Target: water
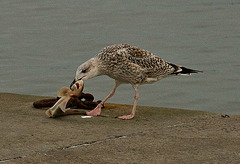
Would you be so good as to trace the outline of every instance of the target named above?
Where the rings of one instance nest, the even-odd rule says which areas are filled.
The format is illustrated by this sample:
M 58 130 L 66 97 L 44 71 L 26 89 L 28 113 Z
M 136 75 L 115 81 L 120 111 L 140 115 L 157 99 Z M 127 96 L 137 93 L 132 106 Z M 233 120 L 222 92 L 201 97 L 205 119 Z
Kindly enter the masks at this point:
M 188 76 L 167 78 L 153 84 L 140 87 L 140 94 L 139 105 L 182 108 L 232 114 L 240 114 L 240 72 L 240 53 L 240 1 L 213 0 L 193 1 L 160 1 L 156 0 L 148 1 L 126 1 L 122 0 L 112 1 L 89 1 L 85 0 L 79 1 L 73 0 L 69 1 L 47 0 L 38 1 L 20 0 L 0 1 L 0 92 L 5 92 L 34 95 L 55 96 L 58 89 L 64 86 L 69 86 L 75 75 L 75 70 L 79 65 L 93 56 L 102 48 L 108 45 L 119 43 L 128 43 L 146 49 L 170 62 L 196 69 L 203 70 L 204 73 Z M 114 83 L 110 78 L 104 76 L 86 81 L 84 91 L 94 94 L 96 99 L 103 99 L 111 90 Z M 121 85 L 117 91 L 115 96 L 108 102 L 133 104 L 134 91 L 130 85 Z

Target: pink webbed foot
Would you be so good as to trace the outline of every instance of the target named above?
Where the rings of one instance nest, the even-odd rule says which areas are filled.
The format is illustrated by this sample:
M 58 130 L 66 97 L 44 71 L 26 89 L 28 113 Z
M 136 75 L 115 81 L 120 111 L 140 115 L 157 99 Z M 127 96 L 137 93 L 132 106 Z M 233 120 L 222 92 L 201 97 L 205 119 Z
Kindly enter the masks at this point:
M 135 114 L 131 114 L 129 115 L 120 116 L 117 118 L 127 120 L 134 118 Z
M 100 115 L 102 106 L 101 104 L 98 104 L 97 107 L 89 112 L 87 112 L 85 113 L 89 116 L 96 116 Z

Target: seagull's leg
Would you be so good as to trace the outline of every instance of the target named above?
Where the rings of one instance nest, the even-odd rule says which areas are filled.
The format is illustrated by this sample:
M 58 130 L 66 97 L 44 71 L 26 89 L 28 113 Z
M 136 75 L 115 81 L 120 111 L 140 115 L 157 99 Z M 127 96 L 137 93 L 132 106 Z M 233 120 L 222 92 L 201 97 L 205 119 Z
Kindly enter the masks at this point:
M 136 108 L 139 96 L 138 89 L 138 85 L 134 85 L 133 87 L 135 90 L 134 104 L 133 107 L 131 114 L 122 116 L 117 117 L 119 118 L 122 119 L 130 119 L 134 118 L 136 110 Z
M 101 109 L 103 106 L 103 105 L 107 100 L 113 96 L 116 90 L 116 88 L 121 84 L 117 81 L 115 81 L 115 85 L 112 91 L 111 92 L 101 103 L 97 105 L 97 107 L 89 112 L 86 112 L 87 115 L 92 116 L 96 116 L 100 115 L 101 111 Z

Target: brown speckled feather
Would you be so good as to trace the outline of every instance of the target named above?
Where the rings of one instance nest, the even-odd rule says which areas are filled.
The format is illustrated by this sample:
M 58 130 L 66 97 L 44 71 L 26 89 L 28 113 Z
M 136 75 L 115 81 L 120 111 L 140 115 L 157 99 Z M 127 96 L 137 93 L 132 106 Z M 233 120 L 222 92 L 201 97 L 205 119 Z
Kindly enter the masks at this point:
M 154 82 L 162 78 L 170 75 L 175 72 L 176 72 L 176 68 L 169 64 L 165 61 L 159 57 L 143 49 L 127 44 L 119 44 L 117 45 L 113 45 L 106 47 L 100 51 L 100 53 L 96 56 L 102 64 L 101 69 L 102 72 L 113 78 L 123 82 L 129 82 L 135 84 L 148 83 L 148 78 L 155 79 Z

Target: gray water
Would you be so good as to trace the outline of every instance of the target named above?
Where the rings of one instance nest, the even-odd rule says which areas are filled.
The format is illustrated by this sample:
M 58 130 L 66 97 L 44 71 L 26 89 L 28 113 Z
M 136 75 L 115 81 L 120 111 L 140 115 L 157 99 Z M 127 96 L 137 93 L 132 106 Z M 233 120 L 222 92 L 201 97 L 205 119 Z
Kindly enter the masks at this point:
M 128 43 L 148 50 L 169 62 L 204 71 L 205 72 L 189 76 L 174 77 L 164 79 L 154 84 L 140 86 L 140 94 L 139 105 L 166 107 L 199 110 L 232 114 L 240 114 L 240 72 L 240 0 L 197 0 L 193 1 L 183 0 L 164 1 L 154 0 L 147 1 L 143 0 L 115 0 L 108 1 L 70 0 L 66 1 L 52 0 L 31 1 L 27 0 L 7 0 L 0 3 L 0 92 L 6 92 L 32 95 L 55 96 L 57 91 L 64 86 L 69 86 L 75 75 L 76 68 L 82 63 L 92 57 L 105 46 L 118 43 Z M 102 76 L 86 81 L 84 92 L 92 93 L 97 100 L 102 99 L 111 91 L 114 81 L 106 76 Z M 123 85 L 118 88 L 115 96 L 109 100 L 109 102 L 129 104 L 133 104 L 134 91 L 130 85 Z

